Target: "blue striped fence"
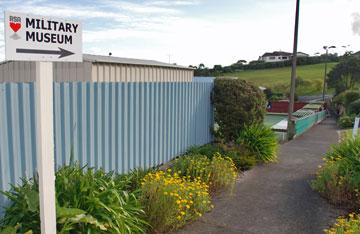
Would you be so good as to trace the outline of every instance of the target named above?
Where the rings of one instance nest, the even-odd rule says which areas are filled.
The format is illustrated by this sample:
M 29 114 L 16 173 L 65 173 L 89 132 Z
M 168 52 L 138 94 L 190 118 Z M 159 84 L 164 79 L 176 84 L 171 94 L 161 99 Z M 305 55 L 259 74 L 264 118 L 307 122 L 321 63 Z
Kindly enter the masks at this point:
M 192 145 L 200 145 L 212 141 L 210 127 L 213 123 L 212 106 L 210 102 L 210 97 L 213 84 L 208 82 L 177 83 L 107 83 L 73 82 L 75 83 L 54 83 L 54 115 L 55 157 L 56 167 L 69 163 L 71 151 L 74 152 L 75 159 L 82 165 L 98 168 L 103 168 L 107 171 L 114 170 L 121 174 L 138 167 L 147 168 L 164 163 L 183 152 Z M 19 177 L 31 177 L 36 169 L 35 108 L 35 85 L 31 83 L 1 83 L 0 91 L 0 190 L 8 190 L 11 183 L 20 183 Z M 4 199 L 0 197 L 0 204 L 4 203 Z

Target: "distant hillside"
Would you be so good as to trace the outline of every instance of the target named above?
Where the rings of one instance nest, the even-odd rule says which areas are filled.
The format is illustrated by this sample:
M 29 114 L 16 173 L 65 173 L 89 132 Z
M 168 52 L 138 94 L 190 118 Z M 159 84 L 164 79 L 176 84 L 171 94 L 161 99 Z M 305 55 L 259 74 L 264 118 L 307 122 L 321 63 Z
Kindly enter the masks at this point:
M 283 93 L 289 90 L 291 74 L 291 67 L 283 67 L 281 68 L 277 68 L 257 70 L 249 70 L 231 73 L 225 73 L 220 75 L 223 77 L 236 77 L 245 80 L 249 81 L 258 86 L 263 86 L 271 89 L 275 92 Z M 310 65 L 297 66 L 297 77 L 300 77 L 297 88 L 297 95 L 309 95 L 318 94 L 322 93 L 323 80 L 324 76 L 324 63 L 320 64 Z M 335 63 L 328 63 L 328 72 L 337 64 Z

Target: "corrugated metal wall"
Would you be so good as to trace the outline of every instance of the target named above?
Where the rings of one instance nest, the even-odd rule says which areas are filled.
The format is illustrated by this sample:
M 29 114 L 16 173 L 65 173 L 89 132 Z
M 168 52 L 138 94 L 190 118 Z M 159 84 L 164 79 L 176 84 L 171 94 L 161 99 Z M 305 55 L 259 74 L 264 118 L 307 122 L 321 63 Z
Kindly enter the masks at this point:
M 92 81 L 99 82 L 191 82 L 193 77 L 193 70 L 180 69 L 174 68 L 159 67 L 149 66 L 141 66 L 117 64 L 105 63 L 92 63 Z
M 54 83 L 54 113 L 55 149 L 55 160 L 57 166 L 68 163 L 72 148 L 76 159 L 83 165 L 87 164 L 92 167 L 124 172 L 137 167 L 151 167 L 165 162 L 185 151 L 190 146 L 208 143 L 211 139 L 210 128 L 213 122 L 212 109 L 210 98 L 213 83 L 182 83 L 178 82 L 168 83 L 164 82 L 138 83 L 103 83 L 77 82 L 75 83 Z M 7 190 L 10 183 L 18 183 L 20 177 L 33 175 L 33 170 L 36 166 L 35 121 L 35 88 L 33 83 L 1 83 L 0 91 L 0 190 Z
M 150 66 L 138 65 L 129 65 L 114 63 L 94 63 L 86 61 L 80 63 L 61 62 L 53 63 L 54 81 L 59 82 L 81 82 L 85 81 L 102 82 L 191 82 L 193 78 L 193 70 L 185 69 Z M 35 82 L 35 62 L 15 61 L 0 64 L 0 82 Z

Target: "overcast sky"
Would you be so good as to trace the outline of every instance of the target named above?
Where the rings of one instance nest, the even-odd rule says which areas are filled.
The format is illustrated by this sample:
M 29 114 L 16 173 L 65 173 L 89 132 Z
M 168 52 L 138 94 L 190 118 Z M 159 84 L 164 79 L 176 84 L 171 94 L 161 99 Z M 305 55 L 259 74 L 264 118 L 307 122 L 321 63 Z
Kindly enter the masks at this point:
M 177 63 L 183 65 L 196 65 L 203 63 L 211 68 L 214 64 L 230 65 L 240 59 L 254 60 L 264 53 L 279 50 L 291 52 L 292 48 L 295 0 L 141 0 L 126 1 L 114 0 L 63 0 L 32 0 L 28 1 L 0 0 L 0 9 L 53 17 L 80 20 L 83 24 L 83 49 L 84 53 L 107 55 L 111 51 L 114 56 L 151 59 L 168 62 L 169 54 L 171 63 Z M 342 54 L 345 50 L 341 46 L 350 44 L 350 50 L 355 51 L 360 50 L 360 0 L 301 0 L 299 40 L 298 50 L 312 55 L 317 52 L 323 52 L 322 45 L 334 45 L 339 48 L 334 51 Z M 0 19 L 0 60 L 4 60 L 4 20 L 2 15 Z

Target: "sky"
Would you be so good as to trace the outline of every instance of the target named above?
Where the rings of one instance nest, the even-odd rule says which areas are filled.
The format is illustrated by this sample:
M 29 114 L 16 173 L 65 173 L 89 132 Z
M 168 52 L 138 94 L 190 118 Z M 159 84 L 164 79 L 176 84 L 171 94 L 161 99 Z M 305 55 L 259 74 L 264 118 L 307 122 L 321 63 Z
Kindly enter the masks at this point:
M 175 63 L 186 66 L 204 63 L 208 68 L 216 64 L 229 65 L 241 59 L 249 61 L 258 59 L 264 52 L 280 51 L 292 52 L 295 10 L 295 0 L 140 0 L 62 0 L 30 0 L 26 1 L 10 0 L 0 0 L 0 11 L 13 11 L 57 18 L 79 20 L 83 26 L 83 53 L 106 55 L 111 52 L 113 56 L 146 59 Z M 313 55 L 318 52 L 323 53 L 323 45 L 338 46 L 331 51 L 342 54 L 347 50 L 360 51 L 360 0 L 301 0 L 298 50 Z M 0 20 L 0 61 L 5 60 L 4 49 L 4 17 L 1 13 Z

